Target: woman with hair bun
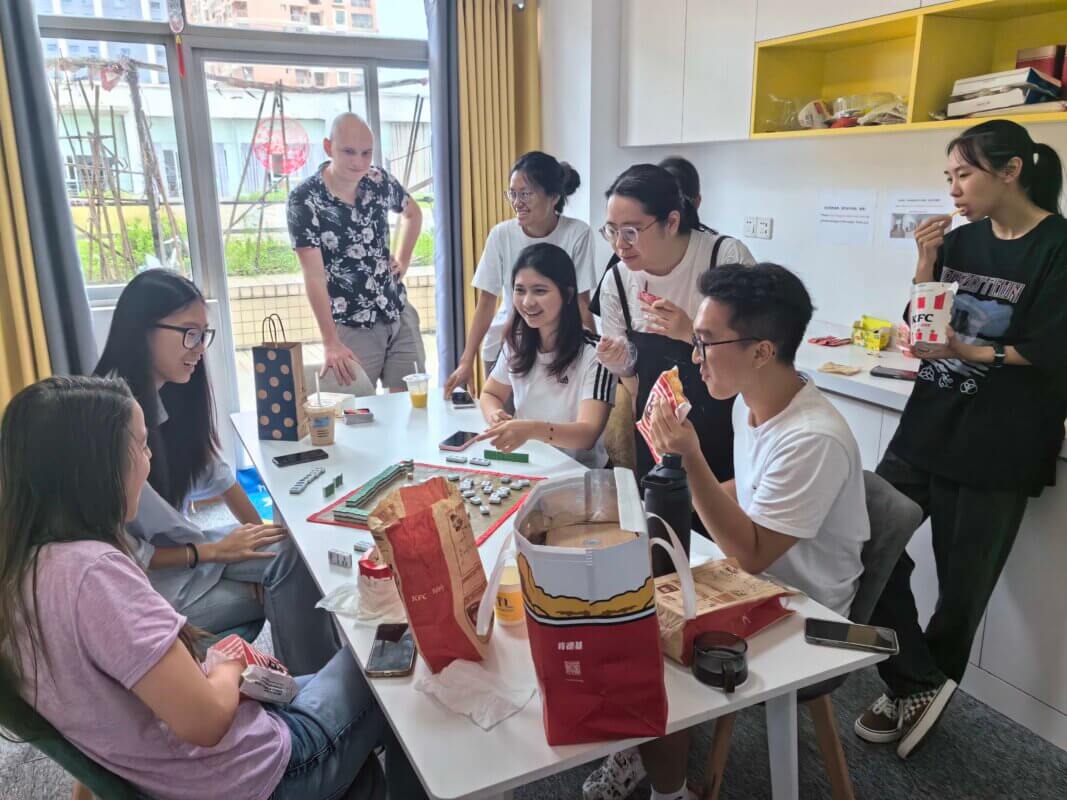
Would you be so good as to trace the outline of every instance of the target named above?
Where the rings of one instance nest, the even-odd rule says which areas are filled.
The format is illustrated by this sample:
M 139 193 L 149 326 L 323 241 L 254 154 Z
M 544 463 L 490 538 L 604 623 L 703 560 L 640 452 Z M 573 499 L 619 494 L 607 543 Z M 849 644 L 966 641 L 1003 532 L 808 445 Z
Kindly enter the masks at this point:
M 583 323 L 588 330 L 596 330 L 588 307 L 590 291 L 595 287 L 590 229 L 586 223 L 562 214 L 568 199 L 580 186 L 580 176 L 570 165 L 540 151 L 530 151 L 519 157 L 511 168 L 509 188 L 504 193 L 516 216 L 497 225 L 491 230 L 472 282 L 473 287 L 479 291 L 476 308 L 464 351 L 456 368 L 446 382 L 444 391 L 446 399 L 455 388 L 466 386 L 472 377 L 474 361 L 480 350 L 487 376 L 499 357 L 511 308 L 510 284 L 512 268 L 519 254 L 530 245 L 544 243 L 557 245 L 571 257 L 576 268 L 579 306 Z

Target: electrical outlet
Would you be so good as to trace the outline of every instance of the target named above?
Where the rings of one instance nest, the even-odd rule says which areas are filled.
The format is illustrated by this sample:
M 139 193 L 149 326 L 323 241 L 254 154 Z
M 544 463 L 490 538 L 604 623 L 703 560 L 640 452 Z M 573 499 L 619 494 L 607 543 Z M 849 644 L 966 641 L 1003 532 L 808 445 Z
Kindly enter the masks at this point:
M 757 217 L 745 217 L 743 224 L 743 236 L 750 238 L 756 238 L 757 234 Z
M 756 223 L 755 238 L 764 239 L 768 240 L 772 239 L 773 227 L 773 218 L 757 218 Z

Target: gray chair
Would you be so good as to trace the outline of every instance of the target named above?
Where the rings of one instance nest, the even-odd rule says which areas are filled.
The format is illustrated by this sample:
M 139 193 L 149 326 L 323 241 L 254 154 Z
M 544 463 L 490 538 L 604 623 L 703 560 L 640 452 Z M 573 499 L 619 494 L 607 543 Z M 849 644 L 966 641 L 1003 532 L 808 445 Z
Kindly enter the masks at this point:
M 354 381 L 347 385 L 340 384 L 332 371 L 320 379 L 320 391 L 357 396 L 368 396 L 376 394 L 376 390 L 363 368 L 356 366 Z M 322 367 L 322 363 L 304 363 L 304 386 L 309 396 L 315 392 L 315 377 Z
M 864 568 L 849 616 L 853 622 L 864 624 L 868 622 L 896 564 L 910 539 L 923 520 L 923 509 L 881 477 L 869 471 L 864 471 L 866 503 L 870 522 L 871 536 L 860 554 Z M 850 777 L 836 726 L 830 694 L 848 678 L 846 674 L 798 690 L 798 702 L 806 706 L 812 715 L 818 742 L 825 764 L 832 791 L 833 800 L 853 800 L 854 796 Z M 717 720 L 707 765 L 705 800 L 715 800 L 721 788 L 736 715 L 732 713 Z

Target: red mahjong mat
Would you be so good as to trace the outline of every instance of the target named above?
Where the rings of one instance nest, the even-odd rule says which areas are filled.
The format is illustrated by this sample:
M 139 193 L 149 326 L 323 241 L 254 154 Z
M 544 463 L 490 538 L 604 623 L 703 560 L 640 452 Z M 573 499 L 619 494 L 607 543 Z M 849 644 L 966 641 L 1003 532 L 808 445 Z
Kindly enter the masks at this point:
M 388 486 L 389 490 L 421 482 L 438 475 L 459 474 L 461 481 L 466 478 L 476 478 L 475 484 L 479 484 L 478 475 L 481 479 L 507 477 L 513 480 L 524 479 L 531 481 L 531 487 L 521 491 L 513 490 L 513 495 L 498 506 L 490 506 L 490 515 L 469 514 L 477 545 L 481 545 L 520 507 L 532 489 L 532 484 L 545 479 L 541 476 L 532 476 L 504 473 L 456 465 L 436 465 L 416 462 L 413 479 L 396 480 Z M 361 485 L 348 492 L 307 518 L 310 522 L 367 530 L 366 526 L 351 522 L 334 520 L 332 511 L 361 489 Z

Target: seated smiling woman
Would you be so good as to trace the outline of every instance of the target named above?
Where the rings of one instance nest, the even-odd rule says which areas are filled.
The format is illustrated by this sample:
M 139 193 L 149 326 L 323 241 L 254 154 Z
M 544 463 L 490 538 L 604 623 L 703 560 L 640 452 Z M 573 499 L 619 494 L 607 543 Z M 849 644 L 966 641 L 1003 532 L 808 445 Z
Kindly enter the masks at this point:
M 513 309 L 507 325 L 504 347 L 480 396 L 481 411 L 490 426 L 478 439 L 503 452 L 511 452 L 532 439 L 551 444 L 589 468 L 602 468 L 609 462 L 602 438 L 615 394 L 616 378 L 596 360 L 596 338 L 582 329 L 574 264 L 567 252 L 555 245 L 545 243 L 528 246 L 518 256 L 511 273 Z M 514 395 L 515 417 L 505 412 L 505 404 Z
M 130 553 L 123 528 L 136 514 L 152 459 L 144 413 L 123 380 L 80 378 L 49 378 L 21 391 L 7 405 L 0 428 L 0 683 L 0 726 L 23 736 L 39 714 L 88 757 L 135 786 L 142 793 L 161 800 L 224 798 L 228 800 L 310 800 L 371 795 L 381 782 L 375 747 L 386 744 L 386 779 L 392 797 L 422 799 L 424 793 L 350 652 L 342 649 L 317 673 L 296 678 L 300 691 L 288 706 L 266 705 L 239 694 L 244 663 L 230 659 L 207 669 L 199 658 L 199 632 L 156 591 Z

